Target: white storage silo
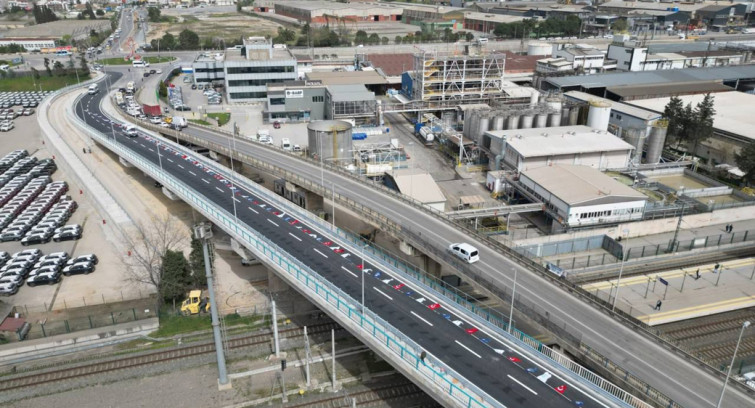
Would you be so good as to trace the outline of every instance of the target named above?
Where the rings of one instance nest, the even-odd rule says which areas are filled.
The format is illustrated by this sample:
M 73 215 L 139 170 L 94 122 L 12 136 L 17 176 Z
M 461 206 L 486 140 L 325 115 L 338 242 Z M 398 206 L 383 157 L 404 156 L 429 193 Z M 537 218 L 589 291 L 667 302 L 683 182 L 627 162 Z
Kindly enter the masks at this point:
M 645 130 L 638 129 L 632 128 L 628 128 L 623 130 L 622 134 L 622 138 L 628 143 L 632 145 L 635 149 L 632 155 L 631 162 L 635 164 L 639 164 L 641 159 L 646 137 Z
M 569 124 L 570 116 L 570 109 L 567 107 L 563 107 L 561 111 L 561 117 L 560 126 L 568 126 Z
M 504 124 L 505 118 L 502 112 L 498 112 L 497 111 L 498 115 L 494 117 L 493 123 L 492 130 L 501 130 L 504 128 Z
M 312 121 L 307 125 L 308 133 L 308 147 L 311 157 L 320 160 L 320 154 L 324 161 L 332 159 L 338 161 L 346 161 L 351 160 L 353 147 L 352 146 L 352 126 L 349 122 L 334 120 L 325 120 L 321 121 Z
M 543 112 L 536 114 L 535 121 L 535 128 L 543 128 L 547 127 L 547 124 L 548 114 L 544 112 Z
M 548 115 L 548 127 L 556 127 L 561 125 L 561 115 L 560 111 L 556 111 L 555 113 L 552 113 Z
M 590 101 L 590 105 L 587 120 L 587 126 L 598 130 L 607 131 L 610 117 L 611 107 L 610 103 L 603 101 Z
M 506 128 L 507 130 L 518 129 L 519 119 L 519 115 L 515 114 L 511 114 L 513 115 L 508 116 L 506 123 Z
M 653 123 L 649 136 L 647 139 L 647 144 L 645 162 L 649 164 L 656 164 L 660 162 L 661 157 L 667 133 L 668 122 L 665 120 L 658 120 Z
M 536 56 L 539 55 L 550 56 L 552 53 L 552 48 L 550 44 L 546 43 L 539 42 L 529 43 L 527 50 L 527 55 L 532 55 Z
M 520 127 L 521 129 L 525 129 L 532 128 L 534 119 L 534 114 L 532 113 L 528 113 L 521 116 L 521 122 Z
M 577 125 L 579 120 L 580 107 L 579 106 L 575 106 L 570 109 L 568 117 L 568 125 L 573 126 Z

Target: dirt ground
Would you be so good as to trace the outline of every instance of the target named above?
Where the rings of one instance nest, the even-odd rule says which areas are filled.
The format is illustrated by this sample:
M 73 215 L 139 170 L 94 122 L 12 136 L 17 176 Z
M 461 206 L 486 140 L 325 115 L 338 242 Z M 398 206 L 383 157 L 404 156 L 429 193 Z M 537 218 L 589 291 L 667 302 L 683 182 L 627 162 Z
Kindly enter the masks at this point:
M 177 16 L 179 23 L 150 23 L 150 29 L 146 42 L 162 37 L 167 31 L 176 36 L 184 29 L 188 29 L 197 33 L 200 38 L 222 38 L 227 40 L 241 37 L 275 35 L 280 24 L 264 19 L 232 13 L 219 13 L 213 14 L 190 16 Z

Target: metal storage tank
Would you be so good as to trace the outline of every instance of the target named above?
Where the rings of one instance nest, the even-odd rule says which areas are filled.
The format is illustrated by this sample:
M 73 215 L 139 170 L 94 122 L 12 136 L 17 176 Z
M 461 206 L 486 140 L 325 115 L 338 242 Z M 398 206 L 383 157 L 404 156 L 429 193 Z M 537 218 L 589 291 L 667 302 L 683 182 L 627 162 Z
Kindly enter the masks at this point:
M 547 107 L 549 111 L 555 111 L 560 112 L 560 111 L 562 107 L 562 98 L 559 96 L 554 96 L 556 95 L 552 96 L 549 96 L 546 100 L 546 107 Z
M 505 127 L 504 126 L 505 117 L 500 115 L 499 116 L 495 116 L 493 123 L 492 130 L 501 130 Z
M 518 129 L 519 119 L 519 115 L 513 114 L 507 118 L 506 124 L 506 128 L 507 130 Z
M 479 122 L 478 129 L 472 140 L 480 144 L 482 140 L 482 135 L 490 129 L 490 119 L 487 113 L 486 115 L 481 116 Z
M 537 106 L 540 95 L 541 94 L 537 91 L 533 89 L 531 94 L 530 97 L 530 107 L 534 107 Z
M 646 163 L 651 164 L 656 164 L 660 162 L 661 156 L 667 133 L 668 122 L 665 120 L 659 120 L 653 123 L 649 136 L 647 139 L 646 158 Z
M 561 117 L 560 126 L 565 126 L 569 125 L 570 116 L 570 109 L 567 107 L 563 107 L 561 111 Z
M 535 128 L 543 128 L 547 127 L 547 123 L 548 115 L 547 113 L 539 113 L 535 118 Z
M 552 46 L 547 43 L 537 42 L 535 43 L 529 43 L 527 50 L 527 55 L 544 55 L 550 56 L 552 53 Z
M 607 132 L 611 109 L 611 104 L 604 101 L 590 101 L 590 105 L 587 120 L 587 126 Z
M 531 114 L 522 115 L 521 118 L 521 123 L 520 128 L 523 129 L 532 128 L 534 119 L 534 115 L 530 113 Z
M 557 111 L 557 113 L 552 113 L 548 115 L 548 127 L 556 127 L 561 125 L 561 115 L 560 111 Z
M 579 120 L 580 107 L 579 106 L 575 106 L 570 109 L 568 117 L 568 125 L 573 126 L 578 124 Z
M 475 134 L 479 129 L 479 126 L 480 116 L 482 112 L 478 110 L 477 110 L 473 112 L 472 117 L 470 121 L 470 126 L 465 136 L 469 139 L 473 139 Z
M 646 139 L 645 131 L 643 130 L 632 128 L 628 128 L 623 130 L 622 134 L 622 138 L 628 143 L 632 145 L 635 149 L 633 153 L 631 162 L 635 164 L 639 164 L 641 159 L 644 146 Z
M 339 162 L 348 161 L 352 161 L 352 126 L 349 122 L 334 120 L 312 121 L 307 125 L 308 131 L 308 147 L 310 156 L 318 160 L 329 161 L 333 159 Z
M 466 136 L 471 128 L 471 119 L 473 115 L 473 111 L 468 111 L 464 112 L 464 118 L 462 132 L 463 135 Z

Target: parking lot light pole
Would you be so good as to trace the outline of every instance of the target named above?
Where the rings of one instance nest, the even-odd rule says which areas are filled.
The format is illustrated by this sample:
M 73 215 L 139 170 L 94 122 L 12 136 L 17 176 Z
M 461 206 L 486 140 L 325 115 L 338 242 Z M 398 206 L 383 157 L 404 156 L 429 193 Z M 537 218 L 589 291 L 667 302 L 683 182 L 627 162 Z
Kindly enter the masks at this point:
M 720 408 L 723 400 L 729 378 L 733 367 L 743 334 L 746 328 L 751 325 L 751 321 L 744 321 L 737 341 L 730 365 L 729 366 L 726 378 L 724 382 L 722 391 L 716 407 Z

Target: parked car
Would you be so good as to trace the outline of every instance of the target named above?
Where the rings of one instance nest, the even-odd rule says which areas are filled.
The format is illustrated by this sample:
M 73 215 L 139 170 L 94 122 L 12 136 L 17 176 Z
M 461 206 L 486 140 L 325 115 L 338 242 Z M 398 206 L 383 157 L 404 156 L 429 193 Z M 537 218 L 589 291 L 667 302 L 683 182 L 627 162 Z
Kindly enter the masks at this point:
M 275 121 L 273 124 L 273 127 L 276 129 L 280 129 L 281 127 L 281 123 L 279 121 Z
M 21 245 L 26 246 L 33 244 L 41 244 L 49 242 L 52 234 L 48 233 L 39 233 L 35 234 L 29 235 L 21 239 Z
M 82 234 L 81 230 L 67 230 L 60 233 L 53 235 L 53 241 L 57 242 L 71 240 L 77 240 L 81 238 Z
M 45 273 L 41 273 L 27 279 L 26 284 L 31 287 L 33 287 L 42 284 L 50 284 L 50 285 L 58 283 L 60 281 L 61 277 L 60 273 L 54 272 L 47 272 Z
M 11 283 L 8 283 L 0 285 L 0 295 L 6 296 L 10 296 L 13 295 L 18 292 L 19 285 Z
M 99 264 L 98 263 L 98 257 L 94 254 L 88 254 L 86 255 L 81 255 L 71 259 L 65 264 L 68 265 L 72 265 L 83 262 L 89 262 L 95 265 Z
M 0 131 L 5 132 L 12 130 L 14 128 L 14 124 L 12 122 L 10 123 L 5 123 L 1 125 L 0 126 Z
M 94 271 L 96 267 L 92 263 L 88 262 L 79 262 L 81 263 L 76 263 L 72 265 L 64 267 L 62 271 L 63 275 L 68 276 L 75 274 L 88 274 Z

